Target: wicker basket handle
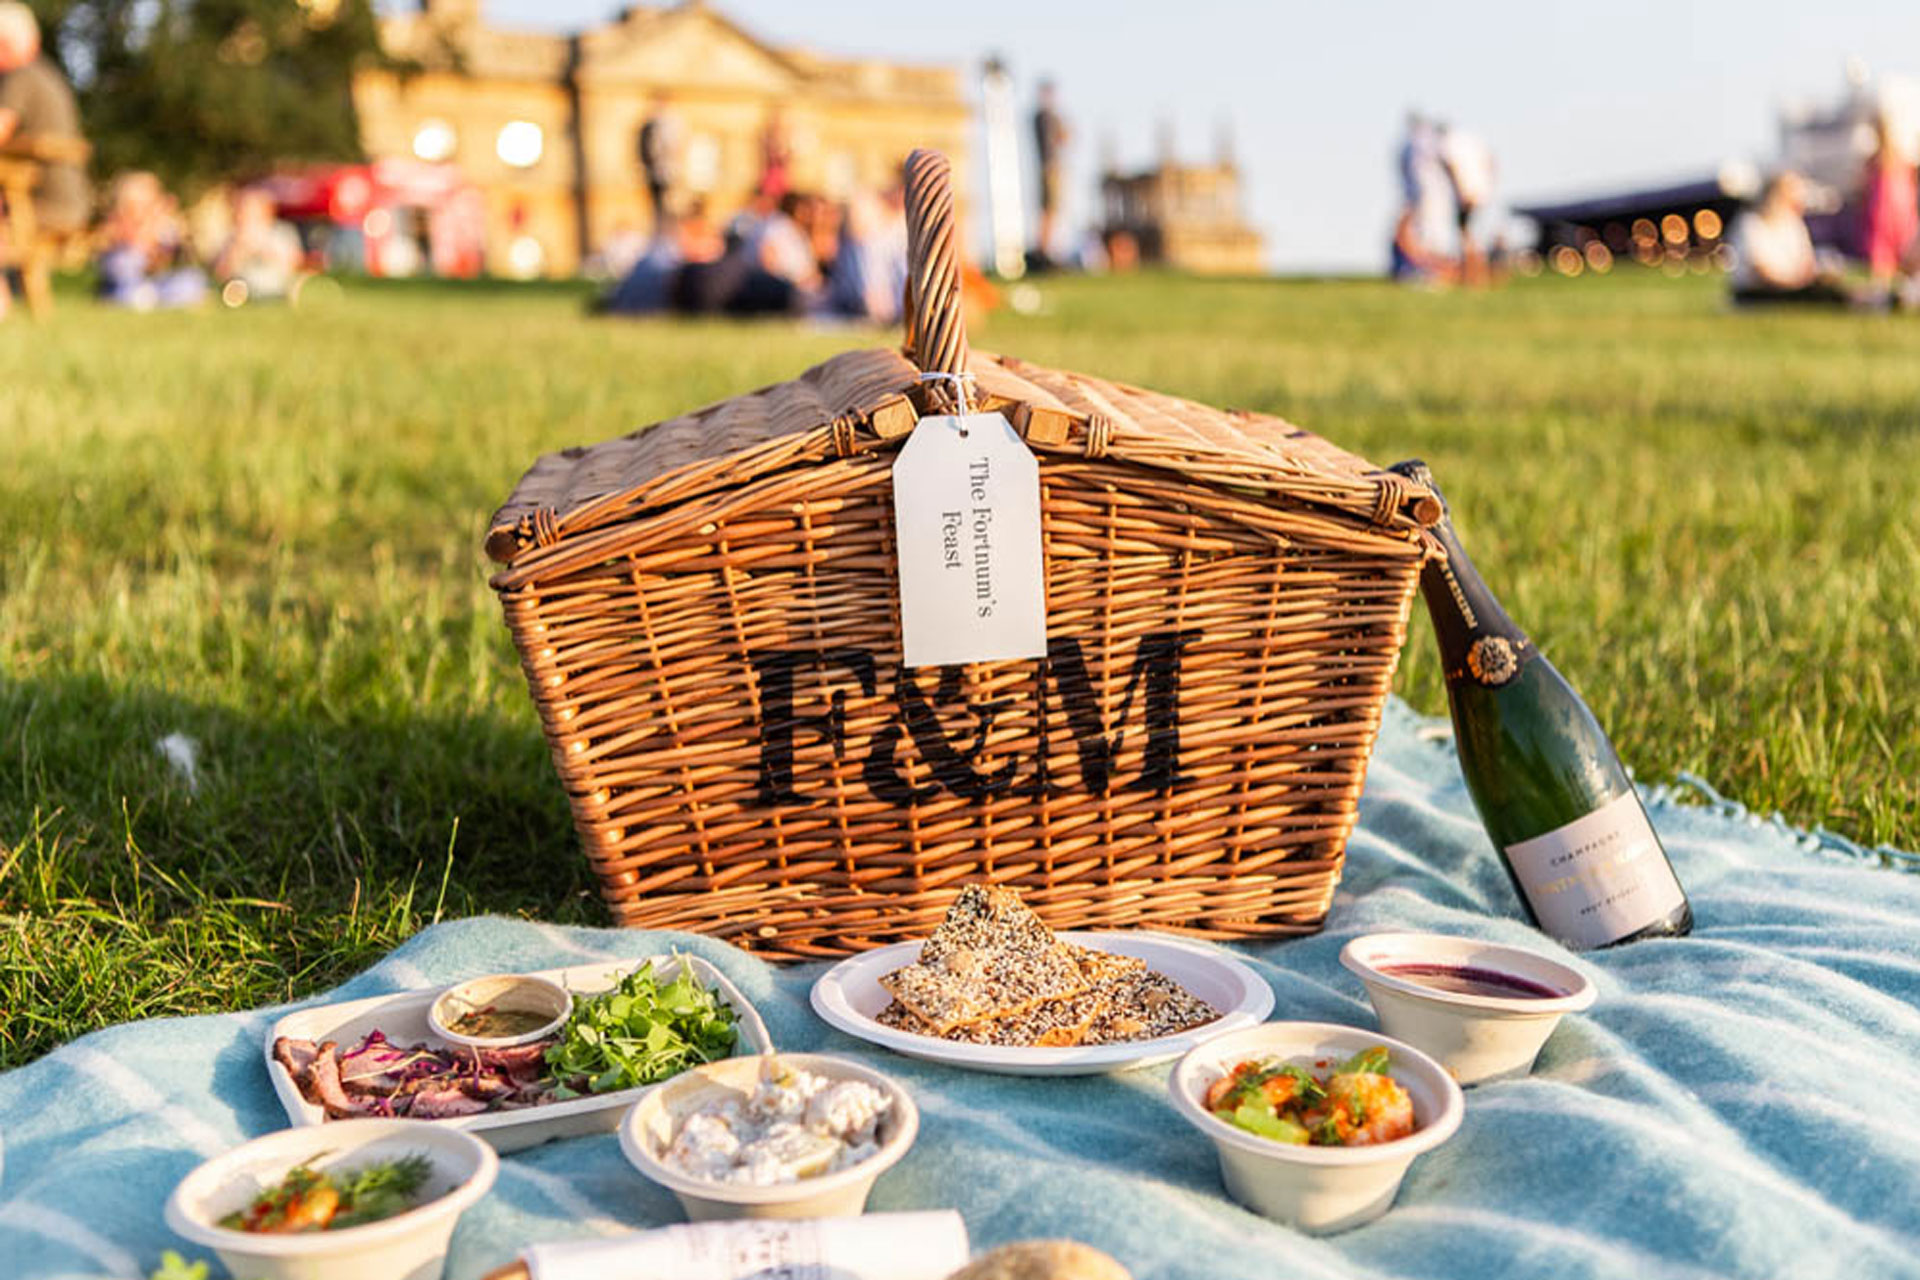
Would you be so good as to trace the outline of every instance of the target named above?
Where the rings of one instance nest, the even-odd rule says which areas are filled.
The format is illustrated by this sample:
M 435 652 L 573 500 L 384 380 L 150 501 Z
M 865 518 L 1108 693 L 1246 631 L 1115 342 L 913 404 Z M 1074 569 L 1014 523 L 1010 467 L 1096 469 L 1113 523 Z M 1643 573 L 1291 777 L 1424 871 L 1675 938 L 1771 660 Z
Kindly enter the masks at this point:
M 969 367 L 969 351 L 962 310 L 956 222 L 950 164 L 942 153 L 918 148 L 905 159 L 903 175 L 908 238 L 908 266 L 905 353 L 923 373 L 965 373 Z M 951 384 L 929 384 L 929 395 L 942 403 L 953 403 Z

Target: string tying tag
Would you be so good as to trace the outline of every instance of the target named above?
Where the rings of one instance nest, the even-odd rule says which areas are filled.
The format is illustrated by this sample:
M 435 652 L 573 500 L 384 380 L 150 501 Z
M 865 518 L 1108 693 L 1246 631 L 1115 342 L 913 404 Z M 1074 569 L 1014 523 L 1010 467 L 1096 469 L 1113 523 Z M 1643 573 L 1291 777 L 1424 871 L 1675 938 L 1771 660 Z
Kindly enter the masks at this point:
M 955 402 L 955 416 L 963 416 L 971 413 L 971 399 L 967 385 L 976 381 L 975 376 L 971 371 L 943 371 L 938 370 L 919 373 L 918 380 L 921 384 L 934 384 L 945 383 Z

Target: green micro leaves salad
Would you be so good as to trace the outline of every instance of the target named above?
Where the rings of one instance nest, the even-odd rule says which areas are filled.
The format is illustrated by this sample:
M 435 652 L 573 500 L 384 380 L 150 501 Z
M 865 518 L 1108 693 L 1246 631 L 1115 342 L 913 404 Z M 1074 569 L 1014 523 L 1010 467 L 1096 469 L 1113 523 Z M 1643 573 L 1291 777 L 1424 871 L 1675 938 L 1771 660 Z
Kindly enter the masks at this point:
M 176 1251 L 168 1250 L 163 1253 L 160 1267 L 150 1274 L 149 1280 L 208 1280 L 209 1266 L 204 1260 L 197 1260 L 190 1263 Z
M 433 1169 L 427 1156 L 416 1154 L 396 1160 L 373 1164 L 349 1172 L 318 1172 L 305 1163 L 294 1168 L 282 1180 L 259 1193 L 247 1207 L 220 1220 L 221 1227 L 261 1234 L 285 1234 L 339 1229 L 383 1220 L 413 1208 Z
M 661 982 L 651 963 L 629 974 L 607 992 L 575 999 L 574 1009 L 556 1044 L 547 1050 L 545 1060 L 558 1085 L 554 1096 L 561 1098 L 633 1088 L 658 1082 L 694 1066 L 722 1059 L 734 1051 L 738 1037 L 736 1012 L 695 978 L 686 964 L 672 981 Z

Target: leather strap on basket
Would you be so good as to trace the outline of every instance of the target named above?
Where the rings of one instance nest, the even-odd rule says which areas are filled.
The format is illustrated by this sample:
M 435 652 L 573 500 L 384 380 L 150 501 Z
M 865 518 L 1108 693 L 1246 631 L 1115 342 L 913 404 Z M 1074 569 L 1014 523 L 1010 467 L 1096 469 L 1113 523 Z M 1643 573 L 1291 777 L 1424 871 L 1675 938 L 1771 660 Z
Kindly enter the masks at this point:
M 962 313 L 956 222 L 950 167 L 947 157 L 933 150 L 915 149 L 904 163 L 904 190 L 908 237 L 908 271 L 905 352 L 922 372 L 961 374 L 969 369 L 969 351 Z M 927 384 L 928 399 L 936 408 L 957 409 L 954 383 L 937 381 Z

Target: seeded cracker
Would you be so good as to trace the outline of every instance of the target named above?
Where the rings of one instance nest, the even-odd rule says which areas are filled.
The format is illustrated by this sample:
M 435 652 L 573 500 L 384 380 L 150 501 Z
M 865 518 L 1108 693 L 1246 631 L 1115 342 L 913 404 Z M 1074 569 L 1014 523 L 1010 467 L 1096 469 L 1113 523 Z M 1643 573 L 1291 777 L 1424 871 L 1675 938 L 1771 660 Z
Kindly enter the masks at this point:
M 1215 1020 L 1219 1013 L 1137 958 L 1063 943 L 1009 889 L 964 888 L 937 931 L 923 945 L 919 962 L 880 979 L 895 999 L 876 1019 L 891 1028 L 961 1043 L 1000 1047 L 1062 1047 L 1151 1039 Z
M 953 1042 L 998 1047 L 1070 1047 L 1081 1043 L 1088 1030 L 1111 1007 L 1106 995 L 1089 990 L 1073 997 L 1043 1002 L 1026 1011 L 1003 1018 L 991 1018 L 953 1028 L 943 1036 L 935 1036 L 934 1030 L 895 1001 L 875 1017 L 881 1025 L 913 1034 L 938 1037 Z
M 1057 942 L 1050 930 L 1022 901 L 1015 890 L 972 885 L 962 888 L 939 926 L 923 945 L 918 960 L 924 964 L 939 963 L 958 950 L 981 951 L 1003 947 L 1045 950 Z
M 1115 982 L 1105 989 L 1111 1006 L 1087 1031 L 1081 1043 L 1094 1045 L 1137 1041 L 1175 1034 L 1218 1019 L 1220 1013 L 1164 975 L 1149 971 Z
M 881 978 L 881 984 L 898 1002 L 939 1036 L 968 1023 L 1021 1013 L 1042 1002 L 1081 993 L 1089 984 L 1069 947 L 1057 941 L 1011 890 L 964 888 L 939 929 L 923 946 L 920 961 Z
M 880 983 L 899 1003 L 941 1035 L 963 1024 L 1020 1013 L 1043 1001 L 1076 994 L 1088 985 L 1073 957 L 1062 944 L 1052 943 L 1040 951 L 1024 945 L 981 951 L 955 950 L 938 963 L 915 963 L 882 978 Z
M 1138 958 L 1089 948 L 1069 945 L 1069 950 L 1090 987 L 1070 1000 L 1083 1000 L 1118 980 L 1147 973 L 1146 963 Z M 883 1026 L 915 1034 L 936 1035 L 931 1027 L 894 1000 L 874 1018 Z M 975 1043 L 988 1043 L 978 1037 L 987 1033 L 988 1023 L 974 1024 L 980 1030 L 966 1038 Z M 1023 1043 L 1010 1039 L 999 1039 L 992 1042 L 999 1044 Z M 1049 1008 L 1054 1002 L 1047 1002 L 1035 1008 L 1034 1012 Z M 961 1038 L 956 1031 L 947 1038 Z M 1002 1020 L 994 1019 L 992 1023 L 996 1025 Z
M 961 1026 L 948 1033 L 946 1039 L 966 1043 L 998 1047 L 1068 1047 L 1081 1044 L 1091 1028 L 1110 1008 L 1109 1000 L 1102 992 L 1091 990 L 1067 998 L 1047 1001 L 1019 1014 Z
M 1087 979 L 1096 986 L 1125 977 L 1143 974 L 1148 971 L 1145 961 L 1129 956 L 1082 947 L 1074 947 L 1073 952 L 1076 960 Z
M 934 1034 L 930 1027 L 906 1009 L 896 1001 L 892 1001 L 873 1019 L 881 1026 L 914 1034 L 931 1036 Z

